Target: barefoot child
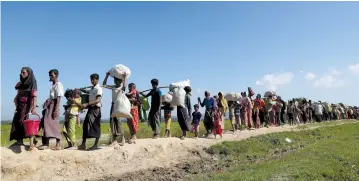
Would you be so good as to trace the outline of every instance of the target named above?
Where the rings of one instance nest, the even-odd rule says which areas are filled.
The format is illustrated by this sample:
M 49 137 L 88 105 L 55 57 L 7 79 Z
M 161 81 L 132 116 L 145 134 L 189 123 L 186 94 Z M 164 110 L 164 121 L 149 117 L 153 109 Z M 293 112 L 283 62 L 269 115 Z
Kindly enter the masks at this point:
M 215 107 L 214 111 L 213 115 L 214 113 L 214 122 L 213 133 L 216 139 L 217 134 L 220 135 L 221 139 L 222 137 L 222 132 L 221 121 L 222 121 L 221 117 L 221 113 L 219 111 L 218 107 Z
M 120 118 L 113 117 L 111 116 L 110 118 L 110 123 L 112 138 L 112 142 L 109 146 L 113 146 L 119 142 L 118 138 L 120 138 L 121 139 L 120 144 L 120 146 L 123 146 L 125 143 L 124 130 L 123 132 L 122 124 Z M 112 102 L 110 114 L 112 115 L 114 104 L 118 96 L 121 91 L 125 91 L 126 83 L 126 78 L 124 81 L 115 77 L 114 78 L 114 84 L 116 85 L 107 85 L 107 80 L 110 75 L 110 74 L 108 71 L 104 80 L 103 83 L 104 88 L 111 89 L 112 91 Z M 126 77 L 126 75 L 123 76 Z
M 165 133 L 164 137 L 166 138 L 167 137 L 171 137 L 170 129 L 171 121 L 172 121 L 171 118 L 171 113 L 174 109 L 175 108 L 171 107 L 170 103 L 166 102 L 162 102 L 163 106 L 160 108 L 164 110 L 165 125 L 166 127 Z
M 130 132 L 131 136 L 129 140 L 129 144 L 134 143 L 136 143 L 136 134 L 138 130 L 138 119 L 139 121 L 138 109 L 140 105 L 140 100 L 138 90 L 137 92 L 135 83 L 131 83 L 128 85 L 129 91 L 126 95 L 129 99 L 131 103 L 131 112 L 132 118 L 127 118 L 127 122 Z
M 75 147 L 76 135 L 76 123 L 79 127 L 80 123 L 80 112 L 82 111 L 81 107 L 81 105 L 82 107 L 80 94 L 78 90 L 68 90 L 64 93 L 67 100 L 68 100 L 67 105 L 64 106 L 65 110 L 65 120 L 62 132 L 64 136 L 67 141 L 68 145 L 67 149 L 69 149 Z
M 192 114 L 193 119 L 192 124 L 193 128 L 192 129 L 194 132 L 196 138 L 198 138 L 199 134 L 199 126 L 202 115 L 200 111 L 199 113 L 199 106 L 200 105 L 196 104 L 194 106 L 194 112 Z

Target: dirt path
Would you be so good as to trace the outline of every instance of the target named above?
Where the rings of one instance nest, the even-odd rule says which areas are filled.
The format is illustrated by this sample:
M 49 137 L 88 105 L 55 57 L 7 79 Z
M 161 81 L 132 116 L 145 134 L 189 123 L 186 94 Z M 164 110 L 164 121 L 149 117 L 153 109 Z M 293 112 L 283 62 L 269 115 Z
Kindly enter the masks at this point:
M 105 147 L 96 151 L 85 151 L 71 150 L 53 151 L 49 150 L 39 151 L 24 151 L 23 146 L 20 154 L 16 154 L 12 149 L 1 147 L 1 167 L 2 175 L 1 180 L 12 181 L 24 181 L 29 180 L 46 181 L 99 180 L 111 180 L 110 178 L 118 178 L 122 175 L 155 168 L 169 168 L 186 160 L 190 160 L 201 159 L 205 148 L 222 141 L 241 140 L 254 136 L 277 132 L 292 131 L 293 127 L 287 126 L 282 127 L 273 127 L 250 131 L 243 131 L 233 136 L 232 132 L 224 134 L 223 138 L 211 139 L 206 139 L 202 138 L 194 139 L 189 138 L 184 140 L 176 138 L 145 139 L 137 140 L 136 144 L 127 144 L 119 149 L 115 149 L 112 147 Z

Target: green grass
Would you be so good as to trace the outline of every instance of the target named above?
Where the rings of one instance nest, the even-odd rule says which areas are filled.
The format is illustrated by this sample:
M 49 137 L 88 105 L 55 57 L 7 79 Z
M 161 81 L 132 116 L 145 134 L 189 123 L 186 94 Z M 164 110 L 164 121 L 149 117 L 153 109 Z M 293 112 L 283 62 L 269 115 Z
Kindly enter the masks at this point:
M 8 146 L 14 143 L 16 141 L 9 141 L 11 126 L 12 125 L 6 124 L 2 125 L 1 126 L 1 146 Z M 138 131 L 136 136 L 140 139 L 145 138 L 152 138 L 153 134 L 151 127 L 146 124 L 148 123 L 139 123 L 139 126 Z M 101 144 L 108 144 L 109 140 L 110 130 L 109 132 L 110 124 L 106 122 L 101 124 L 102 137 L 100 143 Z M 182 133 L 182 132 L 178 123 L 179 122 L 172 122 L 171 125 L 171 133 L 172 137 L 180 137 Z M 81 143 L 82 135 L 82 128 L 77 127 L 76 134 L 77 144 Z M 126 123 L 123 123 L 123 130 L 124 128 L 126 138 L 128 138 L 130 135 L 128 127 Z M 225 124 L 225 129 L 227 130 L 231 129 L 231 125 L 230 121 L 226 121 Z M 200 130 L 200 134 L 204 134 L 205 133 L 205 129 L 203 125 L 203 120 L 201 123 Z M 161 131 L 161 136 L 165 135 L 164 134 L 165 129 L 165 125 L 163 122 L 161 125 L 162 130 Z M 186 135 L 188 136 L 186 137 L 192 137 L 195 135 L 190 133 Z M 66 143 L 65 142 L 65 139 L 63 139 L 62 144 Z M 89 144 L 93 143 L 90 140 Z M 62 129 L 62 124 L 61 127 Z M 28 140 L 23 140 L 26 141 Z
M 217 174 L 201 177 L 196 177 L 195 180 L 224 180 L 228 181 L 247 180 L 319 180 L 331 180 L 335 181 L 342 180 L 359 180 L 359 122 L 356 123 L 322 127 L 317 129 L 292 132 L 275 133 L 251 138 L 243 141 L 238 141 L 224 142 L 214 145 L 210 148 L 209 152 L 219 157 L 219 163 L 224 167 Z M 291 143 L 286 142 L 285 138 L 292 139 Z M 230 164 L 229 170 L 224 168 Z

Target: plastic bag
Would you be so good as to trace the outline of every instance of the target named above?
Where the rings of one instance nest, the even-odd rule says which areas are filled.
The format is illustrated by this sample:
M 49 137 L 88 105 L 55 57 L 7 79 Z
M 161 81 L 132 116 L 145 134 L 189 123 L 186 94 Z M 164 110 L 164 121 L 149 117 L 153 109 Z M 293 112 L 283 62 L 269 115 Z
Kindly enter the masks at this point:
M 147 98 L 143 96 L 140 96 L 142 108 L 144 111 L 148 111 L 150 108 L 150 106 Z
M 173 92 L 171 104 L 172 107 L 178 106 L 185 107 L 185 99 L 186 93 L 184 89 L 180 87 L 179 88 L 175 88 L 171 91 Z
M 109 71 L 111 77 L 116 77 L 116 78 L 124 80 L 124 79 L 128 79 L 130 77 L 131 73 L 130 69 L 127 67 L 121 64 L 117 64 L 119 65 L 115 65 L 113 68 L 112 67 Z M 123 75 L 126 74 L 126 77 Z
M 119 90 L 122 92 L 118 93 L 117 99 L 114 102 L 113 111 L 111 115 L 111 117 L 131 118 L 132 118 L 132 116 L 130 112 L 131 110 L 131 104 L 129 100 L 123 91 Z
M 191 80 L 187 79 L 186 80 L 178 82 L 177 82 L 170 84 L 169 89 L 171 91 L 175 88 L 177 87 L 184 88 L 187 86 L 190 86 L 190 81 Z
M 169 93 L 165 94 L 164 94 L 161 99 L 162 99 L 161 102 L 171 103 L 172 101 L 173 96 Z

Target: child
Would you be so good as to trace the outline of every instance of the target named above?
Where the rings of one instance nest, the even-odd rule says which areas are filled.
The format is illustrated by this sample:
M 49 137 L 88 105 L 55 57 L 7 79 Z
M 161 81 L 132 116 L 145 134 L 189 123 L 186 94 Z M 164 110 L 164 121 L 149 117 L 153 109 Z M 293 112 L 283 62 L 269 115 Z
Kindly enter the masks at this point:
M 222 122 L 221 118 L 221 115 L 217 106 L 216 108 L 215 106 L 214 111 L 214 124 L 213 133 L 216 139 L 217 134 L 219 134 L 222 139 L 222 135 L 221 120 Z
M 161 99 L 162 93 L 160 89 L 158 88 L 159 82 L 157 79 L 152 79 L 151 82 L 152 86 L 152 90 L 146 95 L 142 92 L 141 91 L 141 95 L 146 97 L 146 98 L 151 96 L 151 105 L 149 114 L 148 119 L 148 121 L 151 126 L 153 133 L 153 139 L 155 139 L 159 138 L 160 131 L 161 127 L 159 118 L 159 114 L 161 107 Z
M 84 89 L 80 90 L 87 93 L 89 93 L 89 102 L 84 104 L 82 104 L 82 108 L 87 109 L 88 109 L 83 125 L 83 132 L 82 139 L 83 137 L 82 144 L 77 149 L 82 150 L 86 149 L 86 143 L 87 139 L 91 138 L 95 138 L 95 142 L 93 146 L 87 150 L 95 150 L 99 149 L 98 145 L 101 135 L 101 120 L 102 94 L 103 92 L 101 87 L 98 82 L 99 80 L 99 75 L 97 74 L 92 74 L 90 77 L 91 83 L 92 85 L 88 91 Z
M 64 114 L 65 116 L 65 120 L 64 124 L 63 131 L 62 130 L 64 136 L 67 141 L 68 145 L 69 146 L 64 149 L 70 149 L 74 147 L 75 147 L 76 135 L 76 124 L 80 126 L 80 112 L 82 111 L 81 106 L 81 99 L 80 94 L 78 90 L 68 90 L 64 93 L 67 100 L 68 100 L 67 105 L 64 105 L 65 110 Z
M 136 134 L 138 130 L 138 119 L 139 121 L 138 109 L 140 105 L 140 100 L 138 91 L 136 90 L 136 86 L 133 82 L 128 85 L 129 91 L 130 92 L 126 94 L 130 101 L 132 106 L 131 109 L 131 114 L 133 118 L 128 118 L 127 121 L 128 126 L 131 134 L 131 138 L 129 140 L 129 144 L 137 142 L 136 141 Z
M 191 129 L 193 130 L 195 134 L 195 138 L 198 138 L 199 134 L 199 126 L 202 115 L 199 111 L 199 106 L 200 105 L 196 104 L 194 106 L 194 112 L 192 114 L 193 119 L 192 124 L 193 128 Z
M 235 102 L 234 106 L 234 110 L 235 121 L 234 123 L 235 131 L 236 133 L 239 129 L 240 132 L 241 128 L 240 128 L 242 124 L 241 123 L 241 105 L 239 101 L 237 101 L 238 102 Z
M 164 137 L 166 138 L 167 137 L 171 137 L 170 130 L 171 120 L 172 122 L 171 117 L 171 113 L 174 109 L 175 108 L 171 107 L 170 103 L 166 102 L 162 102 L 163 106 L 160 108 L 164 110 L 164 115 L 166 128 Z
M 120 143 L 120 146 L 123 146 L 125 143 L 125 139 L 124 132 L 122 127 L 122 123 L 119 117 L 118 118 L 110 116 L 110 123 L 112 138 L 112 142 L 110 145 L 110 146 L 114 146 L 118 143 Z M 103 82 L 103 87 L 112 90 L 112 102 L 110 114 L 111 115 L 113 110 L 114 104 L 119 94 L 123 91 L 125 91 L 126 83 L 126 78 L 124 81 L 115 77 L 114 78 L 114 84 L 116 85 L 107 85 L 107 80 L 110 75 L 109 71 L 108 73 L 107 71 L 106 76 Z M 118 141 L 119 137 L 121 140 L 121 142 Z M 126 77 L 126 75 L 123 76 Z

